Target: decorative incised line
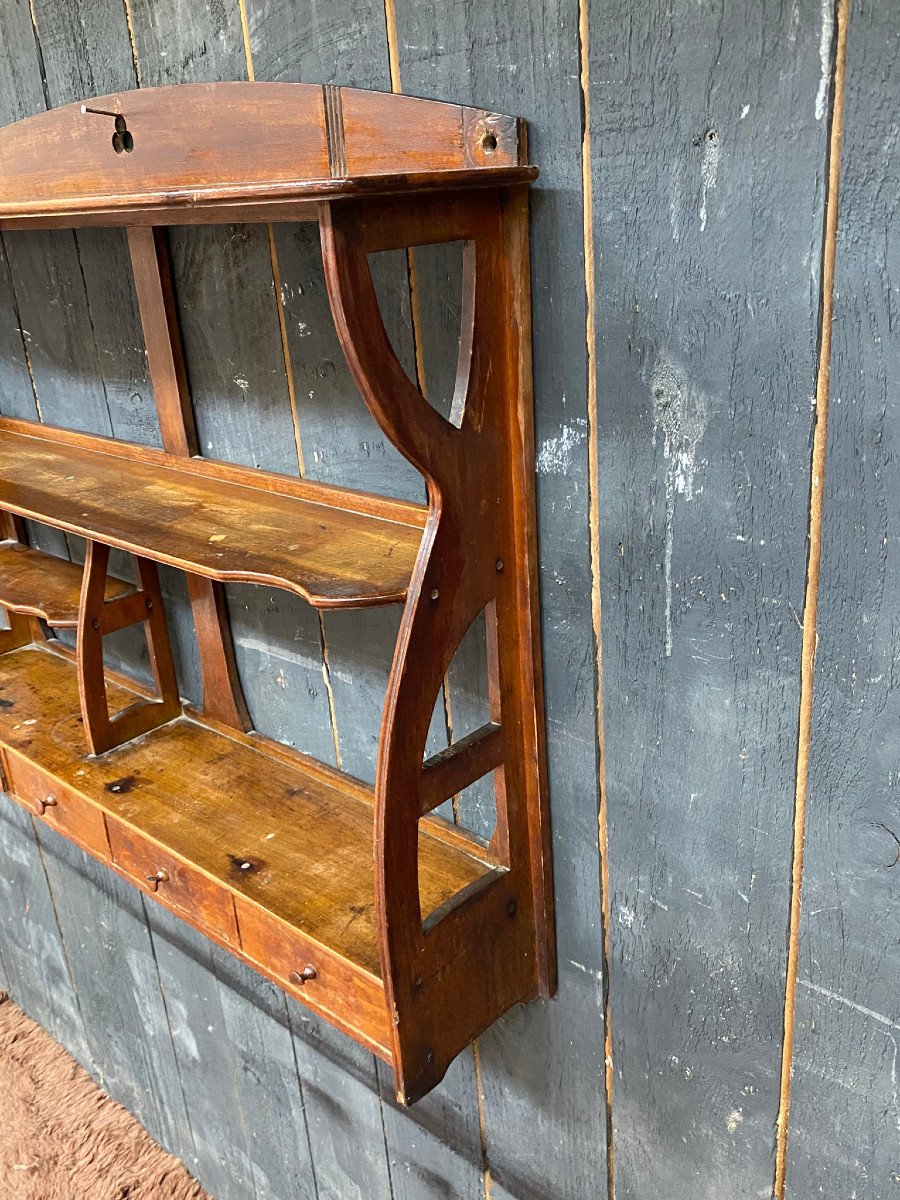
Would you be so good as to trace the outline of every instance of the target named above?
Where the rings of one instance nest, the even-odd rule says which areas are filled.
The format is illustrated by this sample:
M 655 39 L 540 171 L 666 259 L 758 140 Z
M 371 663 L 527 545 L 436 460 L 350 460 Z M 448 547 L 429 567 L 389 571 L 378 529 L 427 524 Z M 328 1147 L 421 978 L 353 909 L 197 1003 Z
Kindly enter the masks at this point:
M 347 175 L 347 169 L 341 88 L 327 84 L 323 87 L 324 93 L 326 125 L 326 137 L 330 171 L 332 178 L 341 178 Z

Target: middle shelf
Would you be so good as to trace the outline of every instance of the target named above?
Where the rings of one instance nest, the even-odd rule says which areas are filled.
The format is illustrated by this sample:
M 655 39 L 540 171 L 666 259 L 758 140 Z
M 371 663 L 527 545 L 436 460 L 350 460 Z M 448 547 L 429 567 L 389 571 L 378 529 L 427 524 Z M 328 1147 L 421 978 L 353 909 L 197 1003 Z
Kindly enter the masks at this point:
M 0 508 L 165 563 L 222 581 L 268 583 L 293 591 L 320 609 L 404 602 L 421 540 L 427 508 L 282 476 L 193 459 L 181 460 L 158 451 L 102 439 L 80 439 L 59 431 L 23 432 L 14 421 L 0 421 Z

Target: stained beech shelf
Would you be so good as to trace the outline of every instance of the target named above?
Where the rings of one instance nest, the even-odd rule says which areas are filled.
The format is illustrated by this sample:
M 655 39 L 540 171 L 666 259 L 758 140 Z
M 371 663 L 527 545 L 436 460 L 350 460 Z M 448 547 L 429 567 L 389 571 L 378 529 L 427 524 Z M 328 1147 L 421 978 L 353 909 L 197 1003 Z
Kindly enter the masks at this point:
M 292 591 L 321 609 L 404 602 L 422 535 L 421 523 L 410 524 L 336 506 L 336 491 L 322 487 L 320 501 L 199 473 L 172 457 L 122 460 L 121 449 L 112 442 L 100 449 L 0 429 L 0 506 L 19 515 L 220 581 L 268 583 Z M 317 496 L 315 485 L 308 484 L 307 495 Z M 268 476 L 269 485 L 278 487 L 277 477 Z
M 17 542 L 4 541 L 0 543 L 0 606 L 12 612 L 40 617 L 55 628 L 73 628 L 77 625 L 82 579 L 82 568 L 80 564 L 41 552 Z M 134 584 L 109 576 L 106 585 L 106 599 L 111 600 L 135 591 Z

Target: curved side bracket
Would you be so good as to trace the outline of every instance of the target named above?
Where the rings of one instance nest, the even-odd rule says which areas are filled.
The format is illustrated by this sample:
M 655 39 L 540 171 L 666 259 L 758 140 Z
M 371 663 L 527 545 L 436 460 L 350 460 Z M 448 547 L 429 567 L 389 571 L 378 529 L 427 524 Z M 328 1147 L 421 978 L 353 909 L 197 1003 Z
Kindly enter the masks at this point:
M 439 1081 L 453 1057 L 507 1006 L 554 988 L 540 671 L 537 643 L 530 376 L 527 193 L 487 188 L 476 197 L 450 194 L 322 204 L 320 217 L 325 275 L 338 335 L 355 382 L 381 429 L 427 479 L 430 515 L 410 585 L 386 696 L 376 781 L 376 895 L 383 977 L 394 1016 L 394 1060 L 400 1098 L 411 1101 Z M 366 255 L 377 251 L 463 240 L 466 285 L 454 412 L 460 428 L 435 412 L 408 378 L 392 349 L 380 315 Z M 423 922 L 418 885 L 418 822 L 454 788 L 495 769 L 498 834 L 484 853 L 494 869 Z M 423 763 L 432 709 L 455 650 L 476 614 L 488 608 L 491 720 L 489 726 L 428 764 Z

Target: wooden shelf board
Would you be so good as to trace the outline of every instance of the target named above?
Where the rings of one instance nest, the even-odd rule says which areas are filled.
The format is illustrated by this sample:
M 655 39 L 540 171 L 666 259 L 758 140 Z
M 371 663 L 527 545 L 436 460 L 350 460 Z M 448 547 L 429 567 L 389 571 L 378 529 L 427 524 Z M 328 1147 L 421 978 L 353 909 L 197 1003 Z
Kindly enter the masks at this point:
M 65 656 L 34 646 L 4 654 L 0 693 L 0 742 L 141 835 L 190 864 L 221 888 L 244 897 L 372 976 L 381 977 L 374 909 L 374 810 L 363 785 L 324 768 L 307 771 L 183 717 L 95 760 L 87 755 L 80 717 L 75 668 Z M 429 833 L 425 821 L 420 826 L 420 897 L 425 918 L 461 890 L 494 872 L 492 866 Z M 111 682 L 108 689 L 112 709 L 121 709 L 139 697 L 137 693 Z
M 108 450 L 87 448 L 67 441 L 0 429 L 0 508 L 220 581 L 267 583 L 290 590 L 322 609 L 403 602 L 422 537 L 421 527 L 334 506 L 334 489 L 323 489 L 323 502 L 206 475 L 158 455 L 148 455 L 148 462 L 130 454 L 126 463 L 111 442 Z
M 40 617 L 53 627 L 70 628 L 77 625 L 82 576 L 82 566 L 13 541 L 1 541 L 0 546 L 0 606 L 16 613 Z M 107 580 L 106 599 L 111 600 L 134 591 L 135 585 L 111 576 Z

